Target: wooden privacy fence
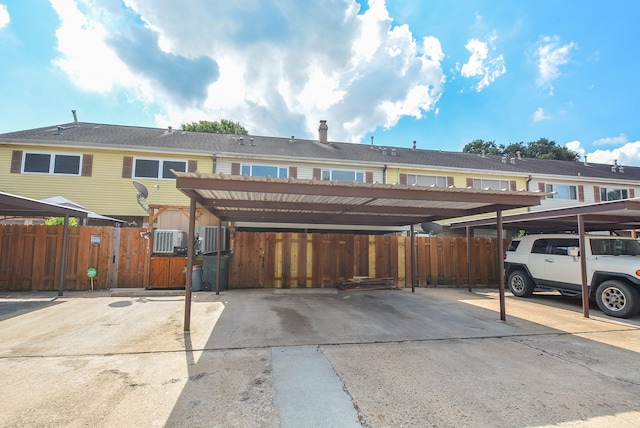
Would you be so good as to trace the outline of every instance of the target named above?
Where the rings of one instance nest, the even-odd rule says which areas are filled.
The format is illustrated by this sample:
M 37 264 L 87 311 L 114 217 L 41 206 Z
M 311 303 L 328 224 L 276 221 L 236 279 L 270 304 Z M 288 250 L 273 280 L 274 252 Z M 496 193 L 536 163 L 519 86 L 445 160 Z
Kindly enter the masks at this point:
M 235 232 L 231 243 L 232 253 L 227 273 L 229 288 L 260 288 L 335 287 L 342 280 L 358 276 L 393 279 L 395 286 L 411 287 L 411 238 L 401 236 L 268 232 Z M 70 227 L 63 289 L 68 290 L 87 290 L 92 287 L 86 271 L 93 266 L 98 273 L 93 282 L 94 289 L 143 287 L 158 288 L 184 288 L 186 257 L 151 257 L 151 240 L 145 238 L 146 229 L 78 226 Z M 40 226 L 2 225 L 0 229 L 0 291 L 57 290 L 61 263 L 63 226 Z M 469 283 L 466 238 L 452 237 L 415 237 L 416 286 L 461 286 Z M 471 284 L 494 285 L 498 283 L 497 239 L 472 238 Z
M 268 287 L 285 288 L 308 287 L 335 287 L 339 281 L 357 276 L 380 277 L 390 277 L 394 279 L 394 284 L 401 287 L 411 286 L 411 238 L 402 236 L 359 235 L 347 234 L 320 234 L 261 232 L 236 232 L 233 241 L 233 250 L 229 270 L 229 288 L 255 288 Z M 452 237 L 415 237 L 416 276 L 415 286 L 461 286 L 469 283 L 466 238 Z M 495 285 L 499 282 L 498 268 L 497 239 L 472 238 L 472 284 Z
M 65 265 L 64 290 L 84 290 L 91 289 L 91 282 L 87 275 L 89 268 L 96 268 L 97 274 L 93 281 L 94 289 L 141 287 L 147 283 L 148 279 L 150 252 L 149 242 L 140 234 L 147 229 L 81 226 L 69 227 L 67 254 Z M 63 226 L 46 226 L 2 225 L 0 229 L 0 291 L 58 290 L 62 255 Z

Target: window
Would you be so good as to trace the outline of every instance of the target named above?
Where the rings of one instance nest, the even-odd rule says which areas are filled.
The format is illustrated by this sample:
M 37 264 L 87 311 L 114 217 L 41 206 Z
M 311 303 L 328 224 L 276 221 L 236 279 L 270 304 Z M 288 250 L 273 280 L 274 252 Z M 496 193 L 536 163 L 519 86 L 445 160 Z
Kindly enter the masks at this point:
M 288 178 L 288 167 L 273 166 L 265 165 L 255 165 L 251 164 L 249 165 L 241 165 L 241 175 L 245 175 L 259 177 L 265 177 L 270 176 L 274 178 Z
M 612 255 L 616 256 L 623 255 L 640 256 L 640 244 L 638 241 L 626 239 L 600 239 L 592 238 L 590 241 L 593 255 Z
M 520 241 L 518 240 L 512 240 L 507 250 L 508 251 L 516 251 L 520 243 Z
M 531 252 L 531 253 L 538 254 L 546 254 L 546 252 L 549 240 L 547 239 L 539 239 L 534 242 Z
M 32 153 L 27 152 L 24 156 L 23 171 L 25 173 L 55 174 L 64 175 L 81 175 L 82 155 L 66 154 Z
M 546 192 L 556 192 L 556 195 L 550 195 L 546 198 L 561 199 L 566 199 L 577 200 L 577 190 L 576 186 L 562 185 L 546 184 L 546 189 L 545 187 Z
M 134 168 L 134 178 L 148 178 L 175 179 L 175 177 L 170 170 L 172 169 L 176 171 L 185 172 L 187 165 L 186 161 L 167 160 L 149 159 L 135 159 Z
M 610 201 L 617 200 L 628 199 L 628 190 L 619 188 L 608 188 L 600 187 L 600 195 L 601 201 Z
M 531 253 L 536 254 L 544 254 L 563 255 L 567 255 L 569 247 L 578 247 L 579 243 L 577 239 L 573 238 L 563 238 L 555 239 L 543 238 L 535 241 L 532 248 Z
M 345 182 L 356 182 L 365 183 L 365 176 L 364 172 L 360 171 L 350 170 L 323 169 L 321 176 L 322 180 L 327 180 Z
M 407 174 L 407 184 L 410 185 L 416 184 L 414 185 L 429 187 L 433 186 L 438 187 L 447 187 L 447 176 L 424 175 L 412 174 Z
M 579 243 L 578 239 L 572 239 L 558 239 L 554 241 L 550 253 L 556 255 L 568 255 L 568 249 L 571 247 L 579 247 Z
M 473 188 L 478 189 L 501 190 L 505 189 L 508 190 L 510 189 L 510 184 L 509 180 L 485 179 L 477 179 L 473 178 Z

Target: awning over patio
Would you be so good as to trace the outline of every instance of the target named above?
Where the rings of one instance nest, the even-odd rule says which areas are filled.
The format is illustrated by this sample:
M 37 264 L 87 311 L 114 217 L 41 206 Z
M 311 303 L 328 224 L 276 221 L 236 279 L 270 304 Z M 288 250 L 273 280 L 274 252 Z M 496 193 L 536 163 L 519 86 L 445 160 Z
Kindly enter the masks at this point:
M 176 185 L 178 189 L 223 221 L 296 223 L 350 225 L 401 226 L 465 216 L 488 213 L 538 205 L 546 193 L 502 190 L 484 190 L 465 188 L 424 187 L 394 184 L 362 183 L 346 183 L 333 181 L 294 179 L 279 179 L 193 172 L 174 172 L 177 178 Z
M 525 230 L 531 232 L 562 232 L 569 231 L 578 232 L 578 217 L 581 216 L 584 222 L 585 232 L 598 231 L 633 230 L 640 229 L 640 198 L 626 200 L 610 201 L 564 208 L 537 211 L 503 216 L 502 221 L 504 229 Z M 452 228 L 470 227 L 475 228 L 496 228 L 496 218 L 483 219 L 450 223 Z
M 172 170 L 176 177 L 176 187 L 191 199 L 189 233 L 189 242 L 193 242 L 194 237 L 196 204 L 201 205 L 222 221 L 263 222 L 279 222 L 283 223 L 390 226 L 401 226 L 494 212 L 500 220 L 502 211 L 537 205 L 548 194 L 538 192 L 485 190 L 451 187 L 447 188 L 371 183 L 347 183 L 332 181 L 296 179 L 280 179 L 194 172 L 178 172 Z M 190 314 L 191 278 L 187 275 L 185 310 L 185 332 L 190 330 Z M 505 319 L 504 300 L 504 281 L 500 280 L 501 319 Z M 193 250 L 189 245 L 188 258 L 188 269 L 192 269 L 194 257 Z M 502 252 L 502 243 L 500 239 L 498 251 Z M 414 271 L 413 255 L 410 270 Z

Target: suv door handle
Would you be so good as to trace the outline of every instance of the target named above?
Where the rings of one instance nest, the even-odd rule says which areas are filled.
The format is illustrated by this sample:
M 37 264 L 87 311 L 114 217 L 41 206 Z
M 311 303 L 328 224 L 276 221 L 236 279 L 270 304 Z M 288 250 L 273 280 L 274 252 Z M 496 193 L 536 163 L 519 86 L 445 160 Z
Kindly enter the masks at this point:
M 556 262 L 555 261 L 555 259 L 549 258 L 548 258 L 544 260 L 547 262 L 552 263 Z

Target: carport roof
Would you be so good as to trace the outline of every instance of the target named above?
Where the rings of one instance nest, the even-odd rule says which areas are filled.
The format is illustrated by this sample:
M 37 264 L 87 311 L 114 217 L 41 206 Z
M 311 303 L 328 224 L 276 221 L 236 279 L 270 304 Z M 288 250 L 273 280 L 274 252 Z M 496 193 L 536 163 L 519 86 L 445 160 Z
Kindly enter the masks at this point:
M 11 217 L 48 217 L 67 216 L 84 218 L 88 216 L 88 211 L 77 209 L 61 205 L 37 200 L 7 193 L 0 191 L 0 216 Z
M 345 183 L 333 181 L 294 179 L 280 179 L 194 172 L 175 172 L 178 189 L 223 221 L 292 223 L 350 225 L 401 226 L 538 205 L 546 193 L 536 192 L 483 190 L 463 188 L 446 188 L 370 183 Z
M 640 198 L 635 199 L 603 202 L 572 207 L 538 211 L 512 215 L 506 215 L 502 217 L 502 224 L 504 229 L 526 230 L 532 232 L 578 231 L 578 216 L 581 215 L 584 221 L 585 231 L 598 231 L 631 230 L 640 229 Z M 452 228 L 470 227 L 475 228 L 496 228 L 496 218 L 485 219 L 459 222 L 450 224 Z

